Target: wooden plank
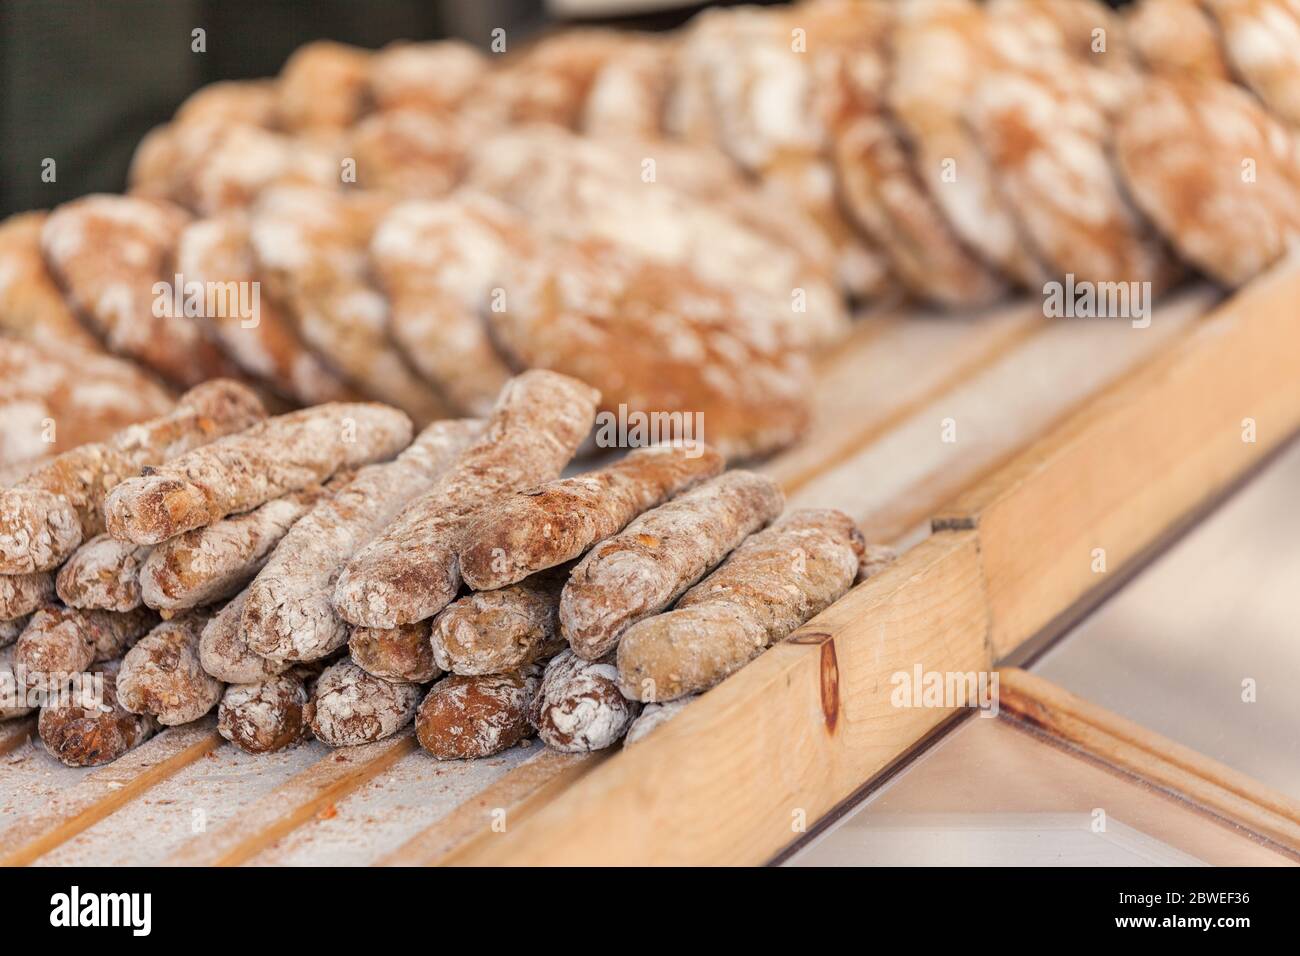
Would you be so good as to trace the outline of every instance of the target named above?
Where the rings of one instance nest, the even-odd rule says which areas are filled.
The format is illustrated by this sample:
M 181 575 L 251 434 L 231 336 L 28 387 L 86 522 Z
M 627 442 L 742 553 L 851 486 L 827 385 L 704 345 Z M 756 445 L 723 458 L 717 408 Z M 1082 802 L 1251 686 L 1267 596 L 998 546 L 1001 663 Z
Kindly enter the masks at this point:
M 1185 335 L 1217 295 L 1202 285 L 1187 290 L 1156 307 L 1150 328 L 1134 330 L 1128 323 L 1105 320 L 1055 320 L 1042 330 L 901 420 L 839 466 L 805 483 L 790 498 L 790 507 L 837 507 L 860 520 L 869 538 L 891 541 L 931 518 L 944 503 L 1031 442 L 1110 384 L 1126 375 Z
M 214 728 L 214 719 L 207 718 L 185 726 L 170 729 L 114 762 L 91 772 L 75 786 L 53 798 L 44 808 L 19 818 L 0 833 L 0 865 L 11 866 L 28 864 L 98 822 L 191 763 L 224 743 Z
M 850 338 L 818 361 L 810 429 L 799 443 L 760 468 L 781 483 L 788 494 L 841 464 L 936 397 L 967 380 L 1030 337 L 1048 327 L 1039 309 L 1020 302 L 988 313 L 963 316 L 888 314 L 859 319 Z
M 370 744 L 335 750 L 250 806 L 234 820 L 197 837 L 168 858 L 165 865 L 238 865 L 247 861 L 320 813 L 328 813 L 334 803 L 381 773 L 416 748 L 413 728 L 408 727 L 402 734 Z
M 992 644 L 999 660 L 1005 657 L 1096 586 L 1099 574 L 1116 572 L 1179 518 L 1226 487 L 1300 427 L 1300 328 L 1293 305 L 1300 297 L 1300 265 L 1292 261 L 1240 291 L 1141 370 L 1114 385 L 941 512 L 935 528 L 978 528 L 991 607 Z M 1245 419 L 1255 422 L 1254 442 L 1243 441 Z
M 1242 826 L 1296 853 L 1300 853 L 1300 803 L 1252 778 L 1079 697 L 1051 682 L 1016 667 L 999 671 L 999 699 L 1001 710 L 1063 741 L 1110 766 L 1139 777 Z
M 511 771 L 450 813 L 377 862 L 384 866 L 442 865 L 455 861 L 459 852 L 474 839 L 486 834 L 509 831 L 548 800 L 589 772 L 614 753 L 613 749 L 594 753 L 567 754 L 545 749 L 532 759 Z
M 605 863 L 668 864 L 764 862 L 798 835 L 800 823 L 812 823 L 955 710 L 949 707 L 894 707 L 890 675 L 922 664 L 927 671 L 979 672 L 989 664 L 977 542 L 971 533 L 939 534 L 917 546 L 893 567 L 870 580 L 645 739 L 602 764 L 505 832 L 482 835 L 454 855 L 455 863 L 568 864 Z

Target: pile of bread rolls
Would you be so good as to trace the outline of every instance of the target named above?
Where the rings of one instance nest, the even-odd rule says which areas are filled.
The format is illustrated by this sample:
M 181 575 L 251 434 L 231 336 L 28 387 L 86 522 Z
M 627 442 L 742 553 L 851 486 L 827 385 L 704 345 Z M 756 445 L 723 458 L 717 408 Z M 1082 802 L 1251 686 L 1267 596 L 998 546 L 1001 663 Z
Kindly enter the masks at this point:
M 828 606 L 885 561 L 844 514 L 826 509 L 783 513 L 783 495 L 771 478 L 725 467 L 723 456 L 704 443 L 679 441 L 639 447 L 601 467 L 561 477 L 592 428 L 601 396 L 582 381 L 543 369 L 508 378 L 485 417 L 438 420 L 418 432 L 400 408 L 369 402 L 329 402 L 269 417 L 255 392 L 237 381 L 219 378 L 193 387 L 167 413 L 52 457 L 0 492 L 0 718 L 20 717 L 39 707 L 39 736 L 50 753 L 70 766 L 98 765 L 121 756 L 163 728 L 196 721 L 216 709 L 219 733 L 251 754 L 280 751 L 313 737 L 331 746 L 359 745 L 390 737 L 414 720 L 420 745 L 439 760 L 490 757 L 534 735 L 564 751 L 592 751 L 618 743 L 647 704 L 657 709 L 710 688 Z
M 932 304 L 968 310 L 1066 276 L 1094 283 L 1144 281 L 1160 292 L 1194 269 L 1235 287 L 1282 257 L 1300 233 L 1300 4 L 1295 0 L 1142 0 L 1121 17 L 1094 0 L 824 0 L 788 6 L 707 10 L 670 35 L 571 29 L 530 41 L 496 34 L 489 54 L 461 42 L 397 43 L 375 52 L 324 41 L 299 49 L 275 79 L 218 83 L 199 91 L 138 147 L 126 196 L 93 196 L 0 223 L 0 364 L 26 362 L 15 346 L 104 349 L 137 363 L 163 384 L 182 389 L 216 375 L 236 375 L 295 405 L 370 398 L 402 409 L 419 425 L 448 416 L 485 414 L 505 380 L 526 367 L 563 371 L 598 388 L 606 409 L 702 411 L 716 447 L 731 460 L 766 454 L 797 439 L 807 420 L 808 355 L 843 335 L 851 305 L 903 293 Z M 0 462 L 54 449 L 33 434 L 72 402 L 3 385 L 0 400 L 17 412 L 0 430 Z M 242 290 L 259 288 L 256 322 L 214 303 L 212 289 Z M 159 308 L 176 281 L 208 291 L 193 310 Z M 141 397 L 104 389 L 105 418 L 139 416 Z

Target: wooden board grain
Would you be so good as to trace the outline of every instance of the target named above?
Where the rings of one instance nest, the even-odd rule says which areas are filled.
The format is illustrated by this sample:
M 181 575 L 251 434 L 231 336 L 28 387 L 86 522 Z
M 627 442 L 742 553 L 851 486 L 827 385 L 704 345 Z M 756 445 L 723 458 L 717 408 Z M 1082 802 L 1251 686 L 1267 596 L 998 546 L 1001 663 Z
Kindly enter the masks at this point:
M 1000 704 L 1003 712 L 1029 724 L 1111 766 L 1137 776 L 1196 805 L 1206 809 L 1300 856 L 1300 802 L 1216 761 L 1074 695 L 1050 681 L 1017 668 L 1000 670 Z
M 484 833 L 459 851 L 453 861 L 464 864 L 680 864 L 703 863 L 758 864 L 767 859 L 953 711 L 945 707 L 895 707 L 890 673 L 911 670 L 918 663 L 931 670 L 968 672 L 987 669 L 989 659 L 976 538 L 970 533 L 937 535 L 913 549 L 893 567 L 859 586 L 841 601 L 647 737 L 613 757 L 506 831 Z
M 1300 297 L 1300 264 L 1289 262 L 1235 294 L 1144 367 L 1116 383 L 944 509 L 935 521 L 935 528 L 978 529 L 991 605 L 992 644 L 999 660 L 1006 657 L 1099 583 L 1100 576 L 1116 572 L 1181 517 L 1217 494 L 1300 428 L 1300 328 L 1293 305 Z

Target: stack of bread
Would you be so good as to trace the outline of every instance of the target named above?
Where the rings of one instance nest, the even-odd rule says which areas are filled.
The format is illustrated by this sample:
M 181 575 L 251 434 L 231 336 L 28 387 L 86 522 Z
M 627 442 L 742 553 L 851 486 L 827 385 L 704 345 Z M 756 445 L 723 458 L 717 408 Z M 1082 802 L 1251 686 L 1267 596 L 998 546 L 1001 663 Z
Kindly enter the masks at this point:
M 54 457 L 0 494 L 0 619 L 4 620 L 6 718 L 41 707 L 38 730 L 49 752 L 72 766 L 112 761 L 162 728 L 192 722 L 217 709 L 219 733 L 250 753 L 278 751 L 313 737 L 333 747 L 375 742 L 416 721 L 419 742 L 438 759 L 493 755 L 534 734 L 562 751 L 596 750 L 620 741 L 645 704 L 659 705 L 705 691 L 836 600 L 871 564 L 858 529 L 839 511 L 802 510 L 782 517 L 783 495 L 769 478 L 744 470 L 724 471 L 724 457 L 703 443 L 677 441 L 640 447 L 599 468 L 561 477 L 593 426 L 600 395 L 585 382 L 535 369 L 507 380 L 485 417 L 438 420 L 416 434 L 405 412 L 379 403 L 332 402 L 269 417 L 252 389 L 221 378 L 190 389 L 169 413 Z
M 234 373 L 290 405 L 368 399 L 402 408 L 419 426 L 440 418 L 485 414 L 506 378 L 528 367 L 563 371 L 600 389 L 606 410 L 703 412 L 714 444 L 729 460 L 765 455 L 796 440 L 807 420 L 808 356 L 844 335 L 851 306 L 903 293 L 939 306 L 971 309 L 1066 276 L 1093 283 L 1150 282 L 1157 293 L 1194 268 L 1230 286 L 1245 282 L 1285 254 L 1300 233 L 1300 4 L 1295 0 L 1141 0 L 1122 18 L 1094 0 L 823 0 L 789 6 L 708 10 L 671 35 L 571 29 L 526 44 L 498 34 L 489 54 L 459 42 L 397 43 L 375 52 L 324 41 L 298 50 L 275 79 L 218 83 L 199 91 L 138 147 L 126 196 L 92 196 L 0 224 L 0 365 L 23 365 L 33 348 L 110 350 L 175 389 Z M 3 387 L 2 462 L 51 452 L 41 424 L 78 408 L 55 384 Z M 122 396 L 102 388 L 105 426 L 146 415 L 147 388 Z M 255 316 L 230 307 L 255 285 Z

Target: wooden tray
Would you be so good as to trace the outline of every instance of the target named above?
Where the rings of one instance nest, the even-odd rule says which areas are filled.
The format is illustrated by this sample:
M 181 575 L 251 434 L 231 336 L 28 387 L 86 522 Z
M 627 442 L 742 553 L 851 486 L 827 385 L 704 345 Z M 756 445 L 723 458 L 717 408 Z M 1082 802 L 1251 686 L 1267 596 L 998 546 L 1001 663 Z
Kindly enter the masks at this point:
M 0 728 L 0 862 L 49 864 L 760 863 L 771 859 L 953 717 L 954 710 L 891 707 L 888 675 L 920 661 L 931 671 L 982 671 L 1012 659 L 1141 561 L 1145 552 L 1300 428 L 1300 329 L 1291 308 L 1300 297 L 1300 268 L 1287 265 L 1225 302 L 1207 287 L 1192 287 L 1165 301 L 1145 330 L 1117 320 L 1044 320 L 1036 302 L 963 317 L 892 313 L 863 317 L 850 340 L 821 364 L 813 429 L 807 441 L 766 466 L 796 505 L 839 506 L 860 520 L 871 538 L 909 548 L 894 568 L 863 585 L 635 747 L 592 755 L 558 755 L 535 744 L 483 761 L 439 764 L 417 749 L 410 735 L 340 752 L 312 744 L 279 756 L 249 757 L 220 740 L 209 721 L 166 732 L 113 765 L 89 771 L 63 769 L 29 741 L 31 721 Z M 1047 681 L 1007 672 L 1013 710 L 1130 773 L 1160 773 L 1161 785 L 1207 806 L 1285 848 L 1300 849 L 1300 807 L 1147 734 L 1135 745 L 1103 715 L 1083 719 Z M 1107 574 L 1090 571 L 1096 547 L 1107 549 Z M 1254 418 L 1256 442 L 1241 441 L 1244 418 Z

